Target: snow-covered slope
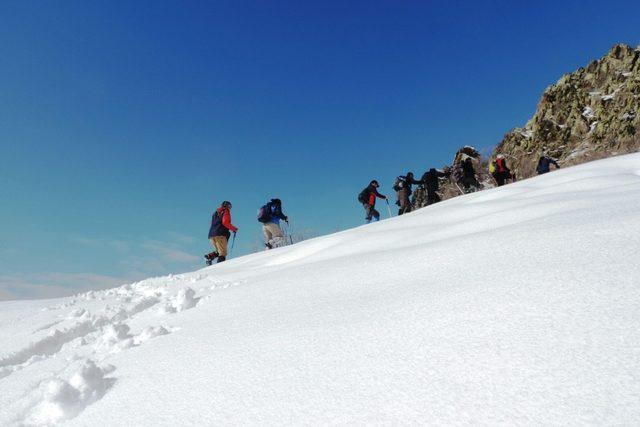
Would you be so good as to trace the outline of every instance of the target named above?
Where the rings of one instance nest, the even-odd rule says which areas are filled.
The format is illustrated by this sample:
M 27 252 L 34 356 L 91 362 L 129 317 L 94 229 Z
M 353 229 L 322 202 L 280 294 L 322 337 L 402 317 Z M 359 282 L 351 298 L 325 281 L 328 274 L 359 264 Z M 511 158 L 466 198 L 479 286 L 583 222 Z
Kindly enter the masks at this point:
M 76 425 L 349 424 L 447 423 L 492 424 L 638 424 L 640 410 L 640 153 L 586 164 L 500 188 L 461 197 L 394 219 L 303 242 L 294 246 L 248 256 L 188 274 L 151 279 L 123 287 L 56 300 L 0 303 L 0 425 L 63 423 Z

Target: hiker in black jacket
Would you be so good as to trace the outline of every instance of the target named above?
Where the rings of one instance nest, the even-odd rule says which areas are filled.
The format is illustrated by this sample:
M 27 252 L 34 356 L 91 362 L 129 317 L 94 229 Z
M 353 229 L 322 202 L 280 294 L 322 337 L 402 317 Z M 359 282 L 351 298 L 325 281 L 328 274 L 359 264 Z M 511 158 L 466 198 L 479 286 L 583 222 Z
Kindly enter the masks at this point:
M 427 192 L 427 205 L 428 205 L 441 201 L 440 196 L 436 193 L 439 189 L 439 178 L 446 177 L 450 175 L 450 173 L 445 172 L 434 169 L 436 168 L 431 168 L 430 170 L 424 173 L 421 179 L 421 182 Z
M 373 219 L 374 221 L 378 221 L 380 217 L 380 213 L 375 209 L 376 198 L 387 199 L 385 195 L 380 194 L 377 189 L 379 186 L 378 180 L 372 180 L 368 186 L 360 193 L 358 197 L 358 201 L 362 204 L 365 210 L 366 215 L 365 219 L 366 223 L 370 223 Z
M 543 154 L 540 158 L 536 169 L 538 174 L 542 174 L 550 172 L 550 166 L 551 164 L 555 165 L 556 169 L 560 167 L 556 161 L 552 158 L 548 156 L 544 155 Z

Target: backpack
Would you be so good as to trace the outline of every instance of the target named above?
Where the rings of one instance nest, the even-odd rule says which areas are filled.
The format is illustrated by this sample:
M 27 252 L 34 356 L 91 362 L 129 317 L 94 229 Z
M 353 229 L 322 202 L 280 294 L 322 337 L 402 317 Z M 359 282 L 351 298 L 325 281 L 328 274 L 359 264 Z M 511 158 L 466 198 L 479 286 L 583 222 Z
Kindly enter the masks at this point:
M 271 217 L 271 216 L 268 205 L 264 205 L 258 210 L 257 215 L 257 220 L 262 223 L 266 223 L 270 221 Z
M 490 174 L 494 174 L 496 171 L 496 163 L 495 161 L 491 161 L 489 164 L 489 172 Z
M 398 176 L 395 181 L 393 186 L 393 190 L 395 191 L 399 191 L 403 188 L 404 188 L 405 183 L 405 179 L 403 177 L 399 176 Z
M 365 204 L 368 203 L 369 195 L 369 188 L 367 187 L 361 192 L 359 194 L 357 199 L 361 204 Z

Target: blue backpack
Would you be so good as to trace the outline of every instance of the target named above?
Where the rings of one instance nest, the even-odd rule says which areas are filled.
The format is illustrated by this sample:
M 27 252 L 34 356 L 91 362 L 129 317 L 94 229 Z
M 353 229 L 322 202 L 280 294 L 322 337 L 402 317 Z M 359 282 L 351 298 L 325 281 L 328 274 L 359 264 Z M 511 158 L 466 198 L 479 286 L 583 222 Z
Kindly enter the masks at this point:
M 258 210 L 257 215 L 257 220 L 262 223 L 266 223 L 270 221 L 271 220 L 271 216 L 270 212 L 269 207 L 268 205 L 264 205 Z

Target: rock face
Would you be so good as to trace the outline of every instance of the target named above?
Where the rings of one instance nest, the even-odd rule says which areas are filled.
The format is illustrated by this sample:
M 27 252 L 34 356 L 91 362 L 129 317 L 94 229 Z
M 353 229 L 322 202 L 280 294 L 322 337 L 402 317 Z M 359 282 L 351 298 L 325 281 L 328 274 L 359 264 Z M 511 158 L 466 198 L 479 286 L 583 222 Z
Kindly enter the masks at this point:
M 543 152 L 557 159 L 564 165 L 576 164 L 599 158 L 640 150 L 640 47 L 635 49 L 627 45 L 620 44 L 613 47 L 606 56 L 572 73 L 564 75 L 558 82 L 545 90 L 534 115 L 523 128 L 516 128 L 506 134 L 494 151 L 494 156 L 499 153 L 506 155 L 510 166 L 520 179 L 534 175 L 538 158 Z
M 442 168 L 452 172 L 449 177 L 440 179 L 439 194 L 443 200 L 471 191 L 494 187 L 496 183 L 489 172 L 489 165 L 499 153 L 506 156 L 508 166 L 520 180 L 536 175 L 536 166 L 540 155 L 544 153 L 556 159 L 564 166 L 582 163 L 596 159 L 640 150 L 640 46 L 635 49 L 627 45 L 620 44 L 613 47 L 607 55 L 572 73 L 564 75 L 559 81 L 545 90 L 534 115 L 523 128 L 516 128 L 509 132 L 496 147 L 490 159 L 482 159 L 479 152 L 472 147 L 463 147 L 456 153 L 452 165 Z M 460 175 L 460 162 L 462 154 L 472 158 L 478 185 L 469 189 L 464 188 Z M 427 205 L 425 188 L 419 188 L 414 193 L 413 208 L 419 208 Z

